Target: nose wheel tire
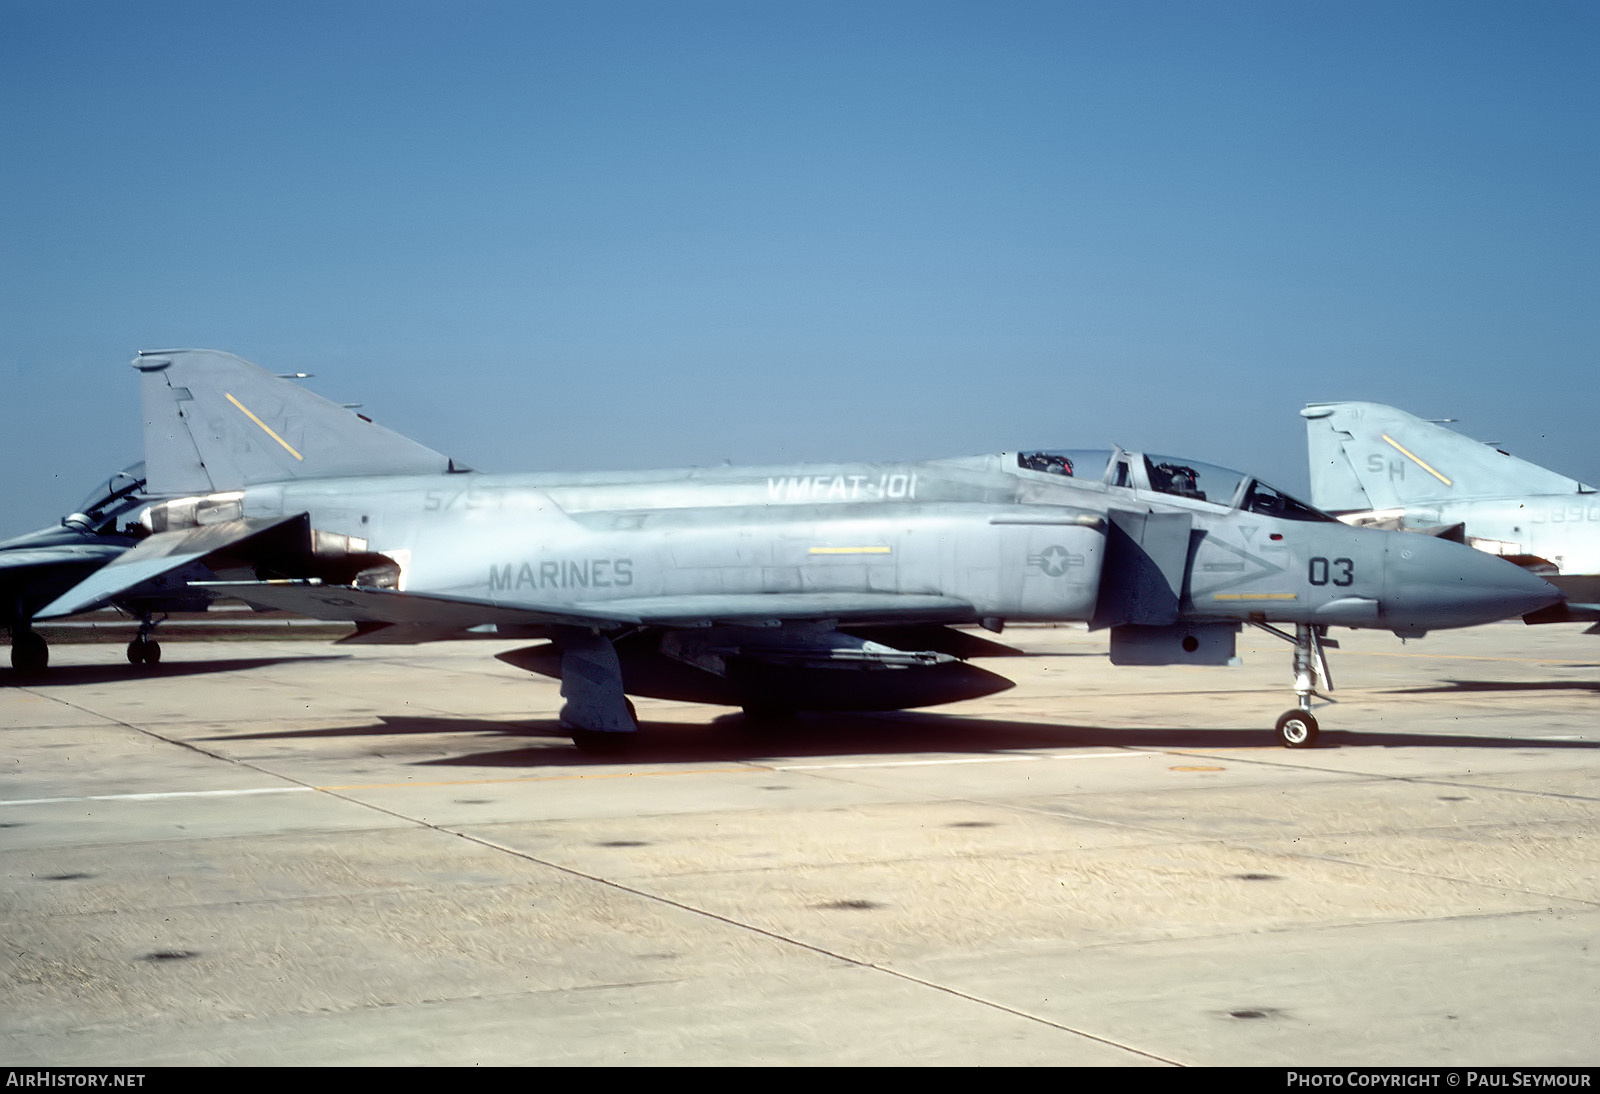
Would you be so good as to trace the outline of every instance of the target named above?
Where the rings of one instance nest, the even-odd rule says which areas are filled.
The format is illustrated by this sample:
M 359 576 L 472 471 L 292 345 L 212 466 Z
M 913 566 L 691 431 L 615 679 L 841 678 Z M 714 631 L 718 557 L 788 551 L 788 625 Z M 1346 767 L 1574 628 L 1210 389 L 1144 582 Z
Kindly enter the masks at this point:
M 1319 733 L 1319 727 L 1316 718 L 1307 711 L 1296 709 L 1283 713 L 1276 722 L 1276 731 L 1282 744 L 1289 748 L 1309 748 L 1314 746 Z

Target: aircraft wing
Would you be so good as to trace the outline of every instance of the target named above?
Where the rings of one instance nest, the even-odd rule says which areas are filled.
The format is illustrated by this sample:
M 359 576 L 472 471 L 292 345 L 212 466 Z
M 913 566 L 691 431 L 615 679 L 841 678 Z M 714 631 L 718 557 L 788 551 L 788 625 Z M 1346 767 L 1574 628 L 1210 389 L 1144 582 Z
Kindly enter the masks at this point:
M 829 593 L 715 594 L 634 598 L 595 605 L 523 605 L 368 587 L 322 585 L 297 582 L 203 582 L 198 586 L 260 606 L 288 610 L 320 619 L 461 628 L 482 625 L 538 625 L 701 627 L 719 623 L 766 624 L 789 621 L 826 620 L 854 623 L 956 622 L 971 619 L 974 608 L 963 600 L 935 595 L 883 593 Z
M 962 622 L 974 618 L 974 608 L 966 601 L 936 594 L 794 592 L 780 593 L 683 595 L 630 599 L 608 602 L 607 609 L 637 615 L 642 622 L 661 626 L 696 627 L 717 624 L 754 624 L 814 620 L 833 620 L 844 623 Z
M 233 581 L 195 582 L 196 586 L 261 607 L 281 609 L 324 620 L 462 629 L 486 624 L 507 625 L 552 625 L 605 626 L 636 625 L 644 621 L 628 613 L 599 610 L 510 606 L 477 599 L 404 592 L 382 588 L 322 584 L 297 581 L 238 582 Z
M 66 544 L 0 551 L 0 573 L 7 577 L 19 576 L 24 572 L 62 566 L 75 566 L 92 567 L 104 564 L 124 553 L 128 548 L 118 545 L 86 544 Z
M 14 615 L 25 620 L 41 605 L 49 603 L 128 549 L 124 545 L 105 543 L 70 543 L 0 550 L 0 619 L 8 619 Z
M 283 518 L 248 518 L 185 530 L 152 535 L 119 556 L 46 606 L 35 618 L 59 617 L 95 609 L 121 596 L 133 593 L 168 574 L 220 552 L 239 548 L 247 543 L 281 530 L 295 531 L 293 525 L 307 521 L 305 513 Z

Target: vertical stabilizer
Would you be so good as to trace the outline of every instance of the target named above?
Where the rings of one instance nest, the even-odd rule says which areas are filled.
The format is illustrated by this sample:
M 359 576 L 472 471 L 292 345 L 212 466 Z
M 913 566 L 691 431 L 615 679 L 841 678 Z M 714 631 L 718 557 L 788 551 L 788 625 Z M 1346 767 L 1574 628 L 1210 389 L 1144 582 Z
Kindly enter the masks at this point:
M 198 494 L 239 489 L 264 482 L 366 475 L 443 473 L 453 469 L 448 458 L 231 354 L 207 350 L 142 351 L 132 364 L 140 371 L 148 492 L 155 495 Z
M 1306 418 L 1312 503 L 1331 512 L 1395 509 L 1448 501 L 1544 494 L 1565 494 L 1591 490 L 1587 486 L 1433 423 L 1385 405 L 1359 402 L 1311 403 L 1300 412 Z

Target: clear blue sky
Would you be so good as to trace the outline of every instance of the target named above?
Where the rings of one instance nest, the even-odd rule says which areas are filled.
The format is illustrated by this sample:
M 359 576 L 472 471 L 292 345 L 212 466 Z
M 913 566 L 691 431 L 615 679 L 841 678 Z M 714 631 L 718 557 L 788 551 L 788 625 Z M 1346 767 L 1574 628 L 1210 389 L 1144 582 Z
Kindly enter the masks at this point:
M 1595 426 L 1600 371 L 1600 2 L 1562 0 L 1323 2 L 585 0 L 581 2 L 123 2 L 0 0 L 0 457 L 6 470 L 1 534 L 53 521 L 92 481 L 138 456 L 135 350 L 179 346 L 227 349 L 275 371 L 314 371 L 317 391 L 486 471 L 947 456 L 1025 446 L 1146 448 L 1246 468 L 1297 491 L 1305 484 L 1302 403 L 1361 398 L 1461 420 L 1461 429 L 1576 477 L 1600 482 Z

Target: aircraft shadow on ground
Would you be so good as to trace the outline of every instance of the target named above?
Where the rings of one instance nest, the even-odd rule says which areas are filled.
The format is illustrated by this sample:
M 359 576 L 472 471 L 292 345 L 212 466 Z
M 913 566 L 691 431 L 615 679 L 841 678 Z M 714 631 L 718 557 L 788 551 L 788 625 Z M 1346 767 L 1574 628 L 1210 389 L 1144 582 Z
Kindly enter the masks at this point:
M 738 762 L 828 756 L 1003 752 L 1084 747 L 1114 747 L 1173 751 L 1246 748 L 1270 750 L 1277 738 L 1269 729 L 1127 728 L 1043 724 L 920 712 L 897 712 L 884 714 L 806 714 L 778 724 L 750 725 L 738 712 L 718 716 L 708 724 L 654 723 L 644 718 L 639 734 L 617 755 L 583 753 L 572 744 L 569 733 L 553 718 L 510 722 L 485 719 L 379 715 L 378 721 L 363 725 L 221 736 L 209 739 L 230 741 L 394 737 L 443 734 L 518 739 L 528 742 L 514 748 L 418 761 L 416 766 L 541 767 L 628 763 Z M 1600 749 L 1600 741 L 1551 741 L 1516 737 L 1323 730 L 1318 748 L 1468 747 L 1502 749 Z
M 1105 651 L 1043 651 L 1021 650 L 1016 656 L 1025 657 L 1029 659 L 1082 658 L 1091 658 L 1103 661 L 1108 660 Z
M 1600 681 L 1512 681 L 1450 680 L 1434 686 L 1396 689 L 1391 689 L 1388 694 L 1461 694 L 1479 692 L 1518 692 L 1584 691 L 1600 694 Z
M 25 673 L 12 669 L 0 669 L 0 687 L 29 687 L 36 688 L 84 685 L 166 678 L 245 670 L 280 664 L 349 659 L 349 654 L 319 654 L 309 655 L 163 662 L 155 666 L 123 664 L 57 666 L 40 673 Z

